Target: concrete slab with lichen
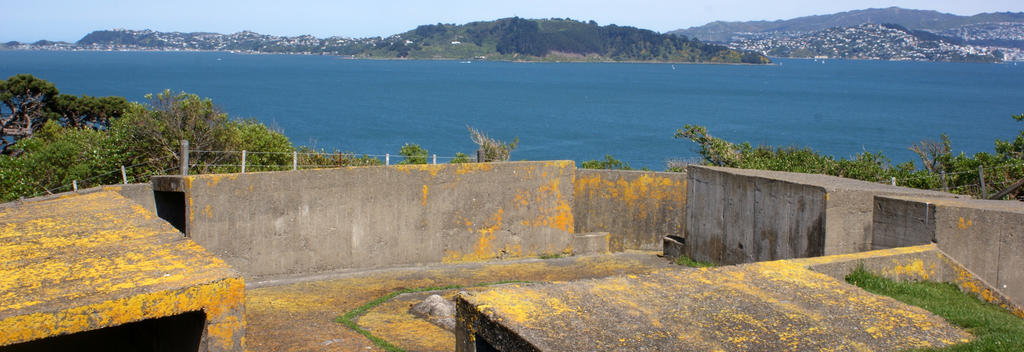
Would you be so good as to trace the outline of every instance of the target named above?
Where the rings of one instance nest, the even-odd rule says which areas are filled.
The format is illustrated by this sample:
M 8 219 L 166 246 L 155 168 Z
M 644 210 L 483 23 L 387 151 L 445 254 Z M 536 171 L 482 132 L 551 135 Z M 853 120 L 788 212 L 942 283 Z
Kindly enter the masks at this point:
M 253 282 L 246 295 L 247 347 L 257 351 L 356 351 L 379 350 L 369 339 L 333 320 L 345 313 L 377 298 L 402 289 L 476 284 L 510 280 L 537 282 L 551 282 L 629 274 L 639 274 L 674 265 L 650 252 L 631 251 L 612 255 L 581 256 L 542 260 L 534 259 L 481 263 L 470 263 L 402 268 L 322 275 L 314 277 L 296 278 L 291 281 Z M 375 335 L 409 351 L 452 351 L 455 339 L 452 333 L 407 314 L 410 303 L 397 299 L 375 308 L 357 320 L 358 324 Z
M 563 283 L 510 285 L 458 295 L 457 343 L 465 350 L 473 350 L 474 339 L 482 338 L 499 349 L 555 351 L 603 350 L 657 350 L 730 351 L 777 350 L 882 351 L 945 346 L 969 341 L 973 336 L 922 309 L 906 305 L 888 297 L 874 295 L 827 275 L 810 270 L 807 266 L 825 264 L 827 256 L 811 262 L 804 260 L 786 260 L 702 269 L 664 269 L 649 273 Z M 935 248 L 913 249 L 923 253 Z M 907 254 L 903 249 L 890 254 Z
M 206 313 L 203 348 L 212 351 L 242 351 L 245 331 L 244 310 L 244 283 L 240 274 L 142 207 L 113 192 L 102 191 L 83 195 L 73 195 L 0 209 L 0 346 L 116 326 L 151 319 L 198 311 Z

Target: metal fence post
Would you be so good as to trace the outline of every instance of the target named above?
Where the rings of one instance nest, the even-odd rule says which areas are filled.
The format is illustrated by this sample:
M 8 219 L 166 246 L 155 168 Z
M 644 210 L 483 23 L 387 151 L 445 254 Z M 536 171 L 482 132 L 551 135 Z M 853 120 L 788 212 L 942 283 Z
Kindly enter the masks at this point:
M 948 184 L 946 176 L 946 172 L 943 170 L 941 170 L 941 179 L 943 190 L 944 192 L 948 192 Z
M 77 184 L 77 180 L 73 180 L 72 187 L 73 185 L 73 191 L 76 191 L 77 193 L 78 188 Z
M 434 154 L 432 156 L 432 164 L 437 164 L 437 156 L 438 155 Z
M 477 161 L 478 163 L 483 162 L 485 162 L 484 151 L 482 148 L 477 150 Z
M 180 160 L 181 164 L 180 168 L 182 176 L 188 176 L 189 154 L 189 144 L 188 140 L 181 140 Z
M 390 165 L 390 155 L 391 154 L 387 153 L 385 155 L 385 165 L 388 166 Z
M 245 173 L 246 167 L 246 158 L 247 154 L 246 150 L 242 150 L 241 165 L 241 173 Z
M 297 151 L 293 151 L 293 171 L 296 170 L 297 170 Z
M 121 169 L 121 173 L 123 182 L 123 184 L 127 184 L 128 183 L 126 175 L 126 170 L 124 166 L 122 164 L 120 168 Z
M 983 166 L 979 165 L 978 168 L 980 182 L 982 198 L 984 199 L 988 198 L 987 196 L 986 185 L 983 172 Z

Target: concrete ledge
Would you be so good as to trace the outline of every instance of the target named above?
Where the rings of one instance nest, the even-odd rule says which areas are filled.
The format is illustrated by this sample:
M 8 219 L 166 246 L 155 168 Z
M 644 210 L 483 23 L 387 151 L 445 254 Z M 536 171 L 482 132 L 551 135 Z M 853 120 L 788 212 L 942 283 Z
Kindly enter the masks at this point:
M 590 233 L 574 234 L 571 246 L 573 255 L 605 254 L 610 253 L 609 246 L 611 235 L 607 232 L 592 232 Z
M 170 341 L 194 339 L 202 351 L 242 351 L 245 331 L 244 312 L 244 283 L 239 274 L 145 209 L 112 191 L 103 191 L 23 204 L 19 206 L 0 209 L 0 345 L 16 349 L 23 343 L 34 341 L 45 344 L 46 338 L 117 327 L 126 324 L 201 312 L 201 321 L 189 337 L 176 335 L 188 331 L 174 330 L 137 334 L 154 338 L 150 341 L 140 337 L 139 345 L 162 344 Z M 85 346 L 123 346 L 124 341 L 93 342 Z M 55 348 L 82 348 L 83 340 L 75 340 L 74 345 Z
M 871 251 L 851 254 L 789 260 L 794 264 L 803 265 L 809 269 L 830 276 L 837 280 L 844 280 L 846 275 L 861 266 L 867 271 L 898 281 L 926 281 L 954 283 L 961 291 L 972 295 L 982 300 L 999 306 L 1024 319 L 1024 307 L 1016 303 L 999 289 L 984 280 L 947 255 L 934 244 L 927 245 Z

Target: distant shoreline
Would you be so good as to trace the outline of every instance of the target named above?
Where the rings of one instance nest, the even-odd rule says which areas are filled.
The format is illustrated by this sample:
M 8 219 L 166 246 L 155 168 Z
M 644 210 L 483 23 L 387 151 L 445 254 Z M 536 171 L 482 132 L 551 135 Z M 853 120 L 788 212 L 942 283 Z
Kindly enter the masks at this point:
M 486 59 L 456 58 L 407 58 L 373 57 L 319 53 L 293 52 L 260 52 L 221 50 L 204 50 L 200 49 L 188 50 L 129 49 L 84 49 L 80 48 L 70 49 L 57 49 L 35 48 L 23 49 L 16 48 L 12 49 L 0 49 L 0 52 L 7 51 L 69 52 L 144 52 L 167 53 L 220 53 L 244 55 L 289 55 L 312 56 L 324 56 L 333 57 L 343 60 L 367 60 L 390 61 L 458 61 L 489 62 L 534 63 L 625 63 L 648 64 L 717 65 L 762 66 L 776 66 L 775 61 L 763 64 L 743 63 L 713 62 L 709 61 L 697 62 L 664 61 L 654 60 L 626 60 L 622 61 L 610 60 L 548 60 L 544 59 L 530 60 Z

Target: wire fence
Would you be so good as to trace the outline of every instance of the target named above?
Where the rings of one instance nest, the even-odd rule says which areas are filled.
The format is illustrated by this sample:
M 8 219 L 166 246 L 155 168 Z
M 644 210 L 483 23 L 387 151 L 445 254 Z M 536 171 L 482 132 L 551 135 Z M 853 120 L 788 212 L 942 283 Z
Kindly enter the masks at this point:
M 124 184 L 146 182 L 154 175 L 185 174 L 239 173 L 347 167 L 356 166 L 385 166 L 407 164 L 429 164 L 477 162 L 477 158 L 471 158 L 461 153 L 455 156 L 440 156 L 436 154 L 418 154 L 414 155 L 337 152 L 296 151 L 290 152 L 187 150 L 187 142 L 180 153 L 120 168 L 69 183 L 39 191 L 31 197 L 108 185 L 118 181 Z M 1024 162 L 1017 164 L 1009 164 L 992 167 L 979 166 L 977 171 L 925 173 L 918 171 L 905 177 L 889 177 L 875 180 L 879 183 L 967 195 L 979 198 L 988 198 L 1014 184 L 1024 173 Z M 666 171 L 683 171 L 690 164 L 702 164 L 701 158 L 663 160 Z

